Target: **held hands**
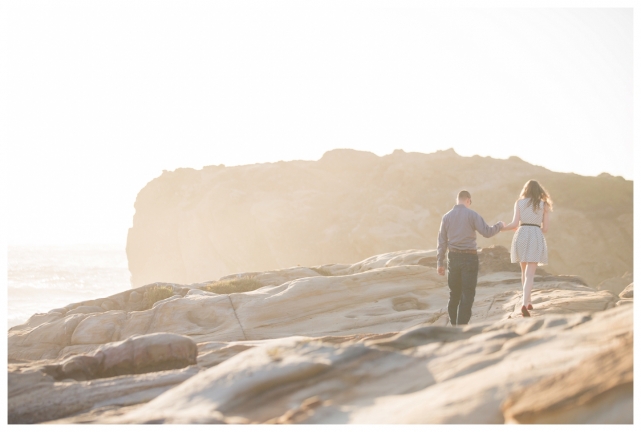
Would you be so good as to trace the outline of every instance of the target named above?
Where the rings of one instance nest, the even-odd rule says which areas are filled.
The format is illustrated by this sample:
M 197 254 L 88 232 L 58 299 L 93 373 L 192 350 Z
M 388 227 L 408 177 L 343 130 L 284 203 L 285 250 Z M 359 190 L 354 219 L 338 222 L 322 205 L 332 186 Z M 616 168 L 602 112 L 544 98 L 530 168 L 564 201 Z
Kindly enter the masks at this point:
M 500 231 L 516 231 L 518 229 L 518 225 L 516 225 L 512 226 L 511 224 L 506 226 Z
M 499 223 L 503 224 L 502 225 L 500 231 L 509 231 L 514 230 L 517 228 L 509 225 L 512 225 L 510 224 L 507 225 L 501 221 Z
M 445 274 L 445 267 L 437 267 L 437 271 L 440 276 L 444 276 Z

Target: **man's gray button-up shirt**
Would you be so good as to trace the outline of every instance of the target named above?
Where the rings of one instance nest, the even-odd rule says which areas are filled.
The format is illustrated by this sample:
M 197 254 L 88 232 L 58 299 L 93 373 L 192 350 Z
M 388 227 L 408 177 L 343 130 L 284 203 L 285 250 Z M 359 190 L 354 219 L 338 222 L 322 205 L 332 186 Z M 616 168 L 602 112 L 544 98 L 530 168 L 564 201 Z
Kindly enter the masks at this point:
M 499 232 L 502 227 L 500 222 L 490 227 L 479 214 L 462 204 L 457 204 L 447 213 L 443 216 L 439 231 L 437 245 L 437 263 L 438 267 L 444 267 L 444 262 L 445 254 L 448 249 L 451 251 L 460 250 L 477 250 L 476 237 L 476 231 L 487 238 L 494 236 Z

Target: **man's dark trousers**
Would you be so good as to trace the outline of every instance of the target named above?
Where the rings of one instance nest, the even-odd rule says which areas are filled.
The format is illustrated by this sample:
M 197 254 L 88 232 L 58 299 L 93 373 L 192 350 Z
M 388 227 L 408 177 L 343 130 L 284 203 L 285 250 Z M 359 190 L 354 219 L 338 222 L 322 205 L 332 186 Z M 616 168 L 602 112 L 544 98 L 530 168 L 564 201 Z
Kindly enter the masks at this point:
M 448 252 L 448 284 L 450 291 L 450 297 L 448 305 L 448 309 L 451 325 L 463 325 L 468 323 L 471 317 L 471 311 L 474 300 L 478 274 L 479 263 L 477 254 Z

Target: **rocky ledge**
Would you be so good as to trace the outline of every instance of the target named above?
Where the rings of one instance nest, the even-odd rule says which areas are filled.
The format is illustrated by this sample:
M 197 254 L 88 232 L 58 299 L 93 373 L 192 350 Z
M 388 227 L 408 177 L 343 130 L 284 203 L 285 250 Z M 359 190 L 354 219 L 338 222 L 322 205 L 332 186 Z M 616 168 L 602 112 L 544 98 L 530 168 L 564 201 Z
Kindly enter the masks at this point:
M 248 270 L 262 271 L 299 265 L 310 266 L 331 262 L 355 262 L 386 252 L 435 246 L 442 215 L 451 209 L 460 190 L 468 189 L 473 197 L 473 208 L 489 223 L 512 221 L 514 204 L 526 180 L 537 179 L 548 189 L 555 201 L 555 210 L 550 216 L 550 232 L 546 237 L 550 256 L 550 271 L 556 274 L 579 274 L 591 286 L 620 292 L 627 284 L 620 280 L 633 271 L 633 182 L 619 177 L 605 176 L 592 177 L 551 171 L 513 157 L 505 160 L 477 156 L 467 157 L 457 155 L 453 149 L 427 154 L 399 150 L 381 157 L 369 152 L 344 149 L 327 151 L 319 161 L 293 161 L 229 167 L 208 166 L 201 169 L 181 168 L 152 179 L 136 197 L 133 224 L 128 233 L 126 250 L 133 288 L 163 279 L 188 284 Z M 488 239 L 479 236 L 478 243 L 482 248 L 495 244 L 510 247 L 514 233 L 505 232 Z
M 8 401 L 9 423 L 559 423 L 632 423 L 632 349 L 633 283 L 617 296 L 609 291 L 590 288 L 580 277 L 539 273 L 535 279 L 532 318 L 520 317 L 520 272 L 509 263 L 506 248 L 490 247 L 480 252 L 481 272 L 470 326 L 450 327 L 446 311 L 448 295 L 446 280 L 434 270 L 434 251 L 407 250 L 375 256 L 352 265 L 334 264 L 311 268 L 297 267 L 267 272 L 238 274 L 212 281 L 189 285 L 154 283 L 106 298 L 71 305 L 31 317 L 26 323 L 9 329 Z

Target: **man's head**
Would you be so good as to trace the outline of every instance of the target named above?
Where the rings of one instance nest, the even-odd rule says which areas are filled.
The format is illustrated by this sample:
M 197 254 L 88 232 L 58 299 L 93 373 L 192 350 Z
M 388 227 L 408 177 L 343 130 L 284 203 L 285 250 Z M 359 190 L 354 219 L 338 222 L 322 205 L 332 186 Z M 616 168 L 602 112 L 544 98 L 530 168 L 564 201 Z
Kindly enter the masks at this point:
M 464 190 L 463 190 L 458 193 L 457 200 L 457 204 L 462 204 L 469 208 L 472 203 L 471 196 L 471 195 L 468 191 Z

